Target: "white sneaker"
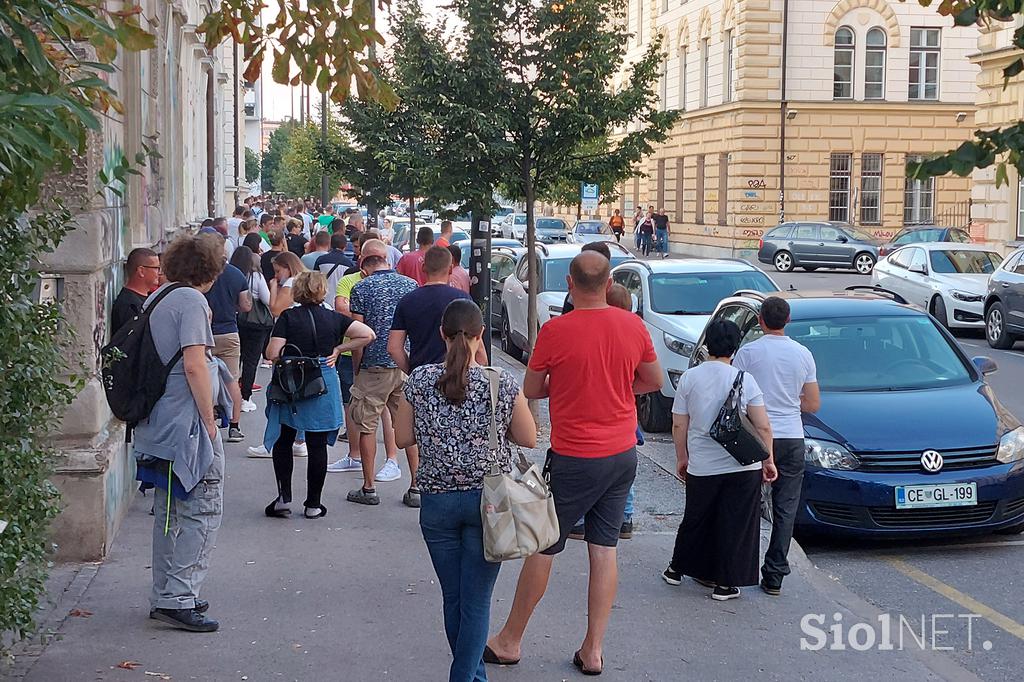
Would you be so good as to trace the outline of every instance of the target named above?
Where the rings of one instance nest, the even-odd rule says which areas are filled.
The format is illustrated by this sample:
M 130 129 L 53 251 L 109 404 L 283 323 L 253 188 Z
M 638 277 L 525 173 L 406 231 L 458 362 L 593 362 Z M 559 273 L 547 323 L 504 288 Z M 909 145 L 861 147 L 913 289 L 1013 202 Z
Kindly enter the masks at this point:
M 401 477 L 401 471 L 397 461 L 388 458 L 385 463 L 377 473 L 374 480 L 381 482 L 388 482 L 400 479 Z
M 362 468 L 361 461 L 353 459 L 349 456 L 347 456 L 327 465 L 327 472 L 361 472 Z
M 245 413 L 257 411 L 257 404 L 250 400 L 243 400 L 241 407 L 241 412 Z
M 293 444 L 293 456 L 298 457 L 308 457 L 308 451 L 307 446 L 305 442 L 299 443 L 297 442 Z
M 246 456 L 253 458 L 271 458 L 272 454 L 262 445 L 251 447 L 247 448 L 248 455 Z

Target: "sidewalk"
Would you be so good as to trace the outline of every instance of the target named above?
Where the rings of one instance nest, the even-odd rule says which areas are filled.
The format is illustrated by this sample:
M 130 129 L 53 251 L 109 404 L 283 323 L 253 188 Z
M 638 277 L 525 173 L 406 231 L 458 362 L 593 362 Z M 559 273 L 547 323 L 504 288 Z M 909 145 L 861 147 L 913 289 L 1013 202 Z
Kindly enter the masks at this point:
M 400 504 L 407 479 L 379 485 L 383 504 L 367 508 L 346 502 L 345 493 L 359 483 L 353 474 L 329 474 L 324 501 L 330 513 L 323 521 L 266 519 L 262 510 L 275 493 L 271 460 L 245 458 L 245 444 L 228 445 L 225 514 L 204 595 L 211 603 L 210 615 L 222 623 L 220 632 L 210 635 L 179 632 L 147 618 L 152 517 L 147 514 L 152 497 L 136 499 L 110 554 L 75 604 L 62 599 L 53 624 L 60 631 L 37 658 L 19 661 L 29 667 L 25 679 L 35 682 L 86 680 L 331 680 L 359 682 L 445 680 L 450 659 L 441 619 L 441 597 L 417 523 L 417 512 Z M 800 619 L 807 613 L 843 613 L 848 624 L 871 618 L 850 594 L 836 592 L 797 549 L 796 567 L 781 598 L 770 598 L 755 588 L 745 590 L 742 599 L 722 604 L 709 599 L 708 591 L 689 581 L 673 589 L 661 580 L 682 506 L 682 488 L 662 465 L 669 444 L 651 442 L 642 449 L 636 537 L 620 544 L 620 588 L 606 643 L 604 679 L 622 681 L 711 679 L 959 679 L 970 676 L 937 653 L 926 661 L 905 652 L 800 651 Z M 556 562 L 550 586 L 526 634 L 522 663 L 514 668 L 489 667 L 489 678 L 498 682 L 582 679 L 570 662 L 586 628 L 586 545 L 572 541 Z M 495 628 L 503 621 L 513 596 L 519 562 L 504 565 L 496 589 L 492 618 Z M 242 416 L 249 445 L 259 441 L 262 411 Z M 295 498 L 303 499 L 305 459 L 296 459 Z M 72 607 L 93 614 L 87 617 L 66 617 Z M 137 670 L 117 668 L 125 660 L 139 663 Z M 332 460 L 347 445 L 332 448 Z

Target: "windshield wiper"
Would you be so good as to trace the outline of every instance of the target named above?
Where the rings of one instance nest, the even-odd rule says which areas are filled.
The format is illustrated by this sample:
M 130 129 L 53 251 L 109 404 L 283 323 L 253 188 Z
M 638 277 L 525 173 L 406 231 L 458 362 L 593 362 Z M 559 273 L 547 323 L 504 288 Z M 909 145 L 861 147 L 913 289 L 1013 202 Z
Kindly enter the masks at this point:
M 704 312 L 694 311 L 679 309 L 680 310 L 668 311 L 657 311 L 662 314 L 679 315 L 706 315 L 711 313 Z

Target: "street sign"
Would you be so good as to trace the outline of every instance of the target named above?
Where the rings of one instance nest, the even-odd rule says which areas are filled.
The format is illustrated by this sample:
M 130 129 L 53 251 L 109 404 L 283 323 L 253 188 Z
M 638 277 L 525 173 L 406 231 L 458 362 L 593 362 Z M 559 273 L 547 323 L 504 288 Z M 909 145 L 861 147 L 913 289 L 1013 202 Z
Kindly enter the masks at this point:
M 580 194 L 581 198 L 580 203 L 582 212 L 591 213 L 598 211 L 599 201 L 599 185 L 595 184 L 581 183 L 581 189 Z

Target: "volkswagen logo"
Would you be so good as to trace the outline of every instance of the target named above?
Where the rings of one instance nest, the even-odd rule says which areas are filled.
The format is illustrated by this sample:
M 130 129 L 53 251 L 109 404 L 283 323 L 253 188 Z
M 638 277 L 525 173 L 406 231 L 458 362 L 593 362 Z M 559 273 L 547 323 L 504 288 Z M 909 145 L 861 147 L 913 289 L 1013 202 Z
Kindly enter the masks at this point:
M 925 450 L 920 459 L 923 468 L 930 473 L 937 473 L 942 469 L 944 462 L 942 454 L 934 450 Z

